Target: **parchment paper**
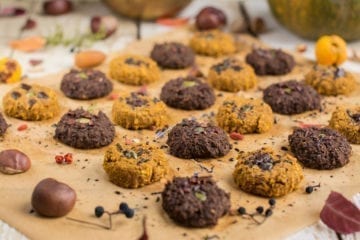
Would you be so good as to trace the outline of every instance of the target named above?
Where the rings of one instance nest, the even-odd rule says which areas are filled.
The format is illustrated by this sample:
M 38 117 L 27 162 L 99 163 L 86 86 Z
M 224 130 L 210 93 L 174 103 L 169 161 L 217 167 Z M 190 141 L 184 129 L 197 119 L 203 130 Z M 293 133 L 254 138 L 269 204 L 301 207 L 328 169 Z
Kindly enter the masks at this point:
M 178 159 L 167 154 L 172 171 L 166 179 L 140 189 L 124 189 L 110 183 L 102 167 L 103 155 L 107 148 L 92 150 L 77 150 L 59 143 L 53 139 L 55 129 L 52 125 L 58 122 L 61 116 L 69 110 L 81 106 L 87 109 L 90 105 L 97 110 L 103 110 L 110 118 L 113 101 L 106 98 L 90 101 L 79 101 L 67 99 L 58 88 L 64 72 L 38 79 L 26 79 L 25 82 L 36 83 L 54 88 L 58 93 L 62 109 L 60 116 L 50 120 L 38 122 L 28 122 L 6 117 L 11 126 L 0 144 L 0 150 L 16 148 L 28 154 L 32 161 L 32 167 L 28 172 L 17 175 L 8 175 L 0 174 L 0 218 L 19 230 L 31 239 L 136 239 L 142 234 L 142 218 L 147 215 L 147 226 L 150 239 L 203 239 L 207 236 L 217 235 L 221 239 L 280 239 L 317 221 L 324 202 L 331 190 L 339 191 L 348 198 L 359 191 L 360 146 L 352 145 L 353 151 L 350 163 L 339 169 L 328 171 L 304 169 L 305 178 L 300 185 L 298 190 L 284 197 L 277 199 L 277 204 L 273 216 L 260 226 L 238 216 L 224 216 L 215 228 L 191 229 L 176 225 L 162 210 L 160 195 L 154 193 L 162 191 L 165 182 L 174 176 L 188 176 L 197 173 L 204 175 L 212 174 L 222 188 L 231 193 L 232 209 L 244 206 L 251 212 L 259 205 L 267 206 L 267 199 L 246 194 L 237 188 L 232 179 L 232 173 L 236 161 L 229 160 L 236 157 L 236 148 L 244 151 L 257 149 L 263 146 L 271 146 L 280 151 L 281 146 L 288 146 L 287 137 L 298 122 L 327 124 L 332 112 L 337 104 L 353 105 L 360 103 L 359 86 L 350 96 L 330 97 L 323 97 L 324 112 L 320 113 L 309 112 L 293 116 L 284 116 L 276 114 L 277 123 L 270 132 L 263 134 L 250 134 L 236 144 L 231 140 L 233 148 L 229 154 L 222 158 L 197 162 L 193 160 Z M 95 207 L 100 204 L 110 211 L 117 210 L 119 203 L 125 200 L 132 207 L 136 208 L 136 216 L 132 219 L 127 219 L 121 215 L 113 217 L 113 230 L 108 230 L 71 221 L 65 218 L 50 219 L 41 217 L 34 213 L 29 213 L 31 209 L 30 200 L 33 189 L 38 182 L 48 176 L 68 184 L 77 191 L 77 201 L 75 207 L 67 216 L 106 225 L 107 218 L 96 218 L 93 213 Z M 293 79 L 302 79 L 304 74 L 313 63 L 296 56 L 297 66 L 291 74 L 279 77 L 259 77 L 258 89 L 237 93 L 248 97 L 262 97 L 261 89 L 275 82 Z M 171 33 L 151 39 L 135 42 L 127 47 L 125 52 L 149 55 L 154 42 L 162 42 L 166 40 L 174 40 L 187 43 L 192 32 L 186 29 L 180 29 Z M 191 116 L 204 119 L 204 113 L 216 112 L 219 105 L 230 93 L 216 91 L 219 95 L 214 106 L 204 111 L 184 111 L 168 108 L 172 126 L 183 118 Z M 124 137 L 152 141 L 155 136 L 155 131 L 146 130 L 138 131 L 125 130 L 117 125 L 115 142 L 124 142 Z M 147 86 L 149 93 L 154 96 L 158 96 L 162 85 L 168 80 L 188 74 L 188 70 L 164 70 L 158 82 Z M 238 36 L 239 53 L 237 55 L 242 60 L 252 46 L 262 44 L 247 36 Z M 72 152 L 75 160 L 71 165 L 59 165 L 55 163 L 54 155 Z M 197 63 L 206 76 L 210 65 L 222 60 L 197 56 Z M 140 89 L 114 82 L 114 93 Z M 307 185 L 321 183 L 321 188 L 310 195 L 304 193 L 304 189 Z M 15 85 L 0 85 L 0 99 Z M 25 131 L 17 131 L 17 127 L 25 122 L 29 128 Z M 213 173 L 209 173 L 198 165 L 200 164 L 208 169 L 214 166 Z M 163 145 L 166 141 L 166 136 L 154 144 Z M 99 68 L 107 73 L 107 63 Z

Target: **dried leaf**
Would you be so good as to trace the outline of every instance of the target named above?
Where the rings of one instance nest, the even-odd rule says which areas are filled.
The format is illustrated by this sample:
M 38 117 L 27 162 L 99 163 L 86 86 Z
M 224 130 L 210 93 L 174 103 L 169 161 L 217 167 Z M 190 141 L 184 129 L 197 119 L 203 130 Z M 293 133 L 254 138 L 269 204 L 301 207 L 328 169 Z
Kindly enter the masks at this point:
M 187 24 L 187 23 L 189 20 L 189 18 L 160 18 L 156 20 L 156 23 L 161 25 L 170 26 L 181 26 Z
M 18 40 L 11 41 L 10 43 L 10 47 L 17 50 L 27 52 L 31 52 L 36 51 L 43 48 L 45 46 L 46 42 L 45 38 L 44 38 L 40 36 L 31 36 L 33 37 L 29 37 Z
M 358 232 L 360 231 L 360 209 L 356 207 L 353 203 L 348 200 L 341 194 L 337 192 L 332 191 L 328 197 L 322 210 L 320 214 L 321 219 L 329 228 L 333 229 L 336 233 L 348 234 Z
M 37 24 L 36 21 L 32 20 L 34 19 L 28 18 L 25 23 L 21 28 L 23 30 L 30 30 L 36 27 Z

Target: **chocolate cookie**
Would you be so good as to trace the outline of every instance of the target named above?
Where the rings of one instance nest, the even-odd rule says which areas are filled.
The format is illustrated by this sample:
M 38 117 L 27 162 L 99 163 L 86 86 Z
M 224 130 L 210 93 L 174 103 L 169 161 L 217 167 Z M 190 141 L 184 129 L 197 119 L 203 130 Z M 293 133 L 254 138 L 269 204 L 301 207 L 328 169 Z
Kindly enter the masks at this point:
M 132 144 L 128 145 L 118 143 L 113 145 L 106 151 L 103 164 L 103 168 L 108 175 L 111 182 L 121 187 L 128 188 L 139 188 L 158 181 L 162 178 L 169 172 L 169 168 L 167 160 L 163 151 L 156 147 L 148 144 Z
M 200 123 L 194 120 L 188 120 L 184 119 L 181 123 L 176 124 L 171 130 L 168 135 L 167 145 L 169 146 L 169 150 L 171 155 L 181 158 L 189 159 L 192 158 L 212 158 L 221 157 L 227 154 L 230 150 L 231 146 L 229 142 L 226 134 L 220 127 L 214 126 L 209 123 L 205 124 Z
M 182 78 L 182 77 L 168 81 L 161 89 L 160 99 L 165 102 L 169 106 L 175 108 L 187 110 L 202 110 L 207 108 L 213 105 L 215 101 L 215 95 L 213 89 L 205 82 L 198 78 L 187 76 L 189 77 Z
M 268 131 L 273 127 L 274 117 L 270 106 L 265 103 L 259 99 L 255 99 L 251 98 L 249 99 L 238 96 L 233 96 L 227 98 L 220 106 L 217 113 L 216 118 L 219 126 L 229 133 L 234 132 L 245 134 L 248 133 L 263 133 Z
M 216 57 L 233 53 L 236 51 L 234 40 L 231 35 L 225 33 L 218 30 L 211 30 L 207 31 L 196 32 L 190 40 L 190 47 L 197 53 L 201 55 L 211 56 Z
M 134 85 L 143 85 L 151 83 L 159 80 L 160 76 L 160 71 L 155 61 L 150 58 L 144 56 L 128 54 L 129 55 L 124 55 L 113 59 L 110 63 L 109 69 L 109 73 L 111 78 L 125 84 Z
M 351 107 L 347 108 L 343 107 L 337 107 L 337 108 L 332 114 L 332 116 L 329 123 L 329 127 L 336 130 L 346 137 L 349 142 L 356 144 L 360 144 L 360 106 L 355 106 L 357 107 Z
M 112 109 L 112 114 L 114 122 L 119 125 L 127 129 L 144 129 L 156 127 L 162 127 L 168 124 L 169 118 L 167 113 L 165 104 L 157 98 L 144 95 L 143 93 L 132 92 L 128 94 L 126 93 L 121 95 L 114 103 Z
M 3 116 L 1 112 L 0 115 L 0 137 L 4 135 L 6 131 L 9 126 Z
M 356 81 L 354 76 L 350 73 L 341 68 L 330 66 L 315 65 L 305 76 L 306 83 L 314 87 L 317 92 L 323 95 L 329 96 L 346 95 L 352 92 L 356 87 Z
M 162 206 L 169 217 L 179 224 L 189 227 L 195 227 L 199 228 L 213 226 L 217 224 L 218 219 L 226 214 L 230 211 L 230 194 L 219 188 L 210 176 L 202 177 L 195 176 L 191 177 L 175 177 L 172 182 L 168 182 L 165 186 L 165 188 L 162 193 Z
M 112 91 L 113 87 L 112 83 L 107 78 L 103 72 L 97 70 L 91 69 L 80 70 L 72 69 L 69 73 L 65 74 L 61 82 L 60 88 L 65 95 L 70 98 L 75 99 L 83 100 L 94 99 L 103 97 L 107 95 Z
M 287 115 L 297 114 L 313 110 L 319 110 L 321 106 L 320 103 L 320 97 L 318 93 L 311 87 L 302 83 L 298 82 L 294 80 L 272 84 L 263 91 L 263 100 L 268 104 L 269 104 L 274 112 Z
M 181 69 L 186 68 L 194 64 L 195 60 L 195 55 L 192 49 L 180 43 L 174 42 L 167 42 L 160 44 L 155 44 L 152 50 L 150 55 L 153 60 L 157 62 L 160 67 L 171 69 Z
M 3 101 L 3 106 L 5 114 L 12 117 L 24 120 L 35 121 L 49 119 L 59 114 L 60 108 L 56 94 L 52 89 L 34 84 L 31 85 L 23 83 L 14 88 L 4 96 Z
M 288 138 L 291 149 L 295 156 L 305 167 L 323 170 L 327 170 L 341 167 L 348 163 L 351 152 L 351 147 L 346 138 L 337 132 L 329 128 L 322 128 L 311 127 L 307 128 L 297 128 Z
M 115 129 L 113 125 L 105 114 L 100 110 L 98 114 L 94 114 L 81 108 L 75 110 L 71 110 L 64 115 L 56 125 L 55 135 L 54 138 L 65 144 L 75 148 L 84 149 L 90 149 L 99 148 L 108 145 L 113 141 L 115 134 Z
M 259 49 L 253 49 L 253 51 L 246 56 L 246 62 L 251 65 L 254 69 L 257 75 L 283 75 L 291 72 L 295 64 L 294 58 L 290 55 L 286 53 L 279 49 L 263 49 L 257 48 Z
M 256 86 L 257 82 L 257 78 L 255 74 L 253 69 L 249 65 L 234 58 L 228 58 L 217 64 L 212 66 L 209 71 L 208 78 L 209 83 L 215 88 L 219 90 L 227 91 L 232 92 L 236 92 L 242 90 L 247 90 L 252 88 Z
M 239 154 L 238 159 L 233 175 L 235 183 L 244 191 L 253 194 L 265 197 L 278 197 L 283 196 L 295 190 L 303 178 L 303 172 L 302 168 L 295 158 L 286 153 L 278 153 L 270 148 L 263 148 L 256 151 Z

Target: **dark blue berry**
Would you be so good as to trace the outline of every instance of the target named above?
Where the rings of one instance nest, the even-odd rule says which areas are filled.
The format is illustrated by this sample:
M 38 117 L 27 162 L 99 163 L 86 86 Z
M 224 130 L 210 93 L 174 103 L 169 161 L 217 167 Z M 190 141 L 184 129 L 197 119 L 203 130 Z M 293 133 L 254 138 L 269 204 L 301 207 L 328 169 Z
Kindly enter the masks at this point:
M 128 204 L 124 202 L 121 202 L 119 206 L 119 210 L 123 212 L 127 211 L 129 208 Z
M 239 207 L 238 210 L 237 210 L 240 215 L 242 215 L 246 214 L 246 209 L 243 207 Z
M 270 198 L 272 199 L 269 199 L 269 204 L 270 206 L 274 206 L 276 204 L 276 200 L 274 198 Z
M 130 208 L 129 208 L 125 211 L 124 212 L 124 213 L 127 219 L 128 218 L 132 218 L 134 215 L 134 210 Z
M 308 186 L 309 187 L 306 187 L 305 191 L 307 192 L 305 193 L 311 194 L 312 193 L 314 189 L 313 186 Z
M 264 210 L 265 209 L 261 206 L 259 206 L 256 208 L 256 212 L 260 214 L 262 214 Z
M 271 209 L 267 209 L 265 212 L 265 216 L 268 217 L 270 217 L 273 213 Z
M 104 214 L 104 208 L 101 206 L 97 206 L 94 211 L 95 212 L 95 216 L 99 218 Z

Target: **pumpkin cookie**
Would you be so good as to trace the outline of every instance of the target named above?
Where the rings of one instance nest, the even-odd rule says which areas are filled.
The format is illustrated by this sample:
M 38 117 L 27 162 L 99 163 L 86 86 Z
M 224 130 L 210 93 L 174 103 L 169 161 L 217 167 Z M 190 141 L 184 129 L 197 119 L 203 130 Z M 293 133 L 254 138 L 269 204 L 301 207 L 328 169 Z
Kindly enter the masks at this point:
M 3 103 L 4 111 L 8 116 L 24 120 L 28 120 L 33 121 L 49 119 L 59 114 L 60 108 L 57 98 L 56 93 L 52 89 L 34 84 L 31 85 L 23 83 L 16 87 L 6 94 L 3 99 Z
M 205 82 L 198 78 L 187 76 L 189 77 L 182 78 L 182 77 L 168 81 L 161 89 L 160 99 L 165 102 L 169 106 L 175 108 L 187 110 L 200 110 L 205 109 L 213 105 L 215 101 L 215 95 L 213 89 Z
M 332 116 L 329 123 L 329 127 L 338 131 L 344 136 L 346 137 L 349 142 L 356 144 L 360 144 L 360 106 L 356 106 L 358 107 L 346 108 L 342 107 L 338 107 L 332 114 Z
M 127 54 L 129 55 L 124 55 L 116 58 L 111 61 L 109 66 L 110 72 L 110 77 L 115 80 L 119 81 L 119 82 L 131 85 L 143 85 L 151 83 L 157 81 L 160 77 L 160 71 L 156 63 L 150 58 L 144 56 Z
M 4 135 L 6 131 L 9 126 L 3 116 L 1 112 L 0 115 L 0 137 Z
M 242 90 L 247 90 L 252 88 L 256 86 L 257 82 L 257 78 L 252 67 L 234 58 L 228 58 L 223 61 L 211 67 L 208 76 L 208 80 L 211 85 L 215 88 L 219 90 L 227 91 L 232 92 L 236 92 Z
M 110 80 L 108 80 L 104 73 L 100 71 L 92 69 L 78 70 L 72 69 L 69 73 L 65 74 L 61 82 L 60 90 L 68 97 L 74 99 L 84 100 L 100 98 L 105 96 L 109 94 L 112 90 L 113 86 Z
M 203 31 L 195 33 L 193 37 L 190 40 L 190 47 L 197 53 L 201 55 L 211 56 L 216 57 L 229 54 L 234 53 L 236 49 L 234 41 L 231 35 L 217 30 L 213 30 L 209 31 Z
M 144 95 L 141 93 L 132 92 L 130 93 L 121 95 L 114 103 L 112 109 L 112 114 L 114 122 L 119 125 L 127 129 L 144 129 L 156 127 L 162 127 L 167 124 L 169 119 L 166 110 L 166 105 L 157 98 Z
M 139 188 L 158 181 L 166 175 L 169 171 L 169 167 L 164 152 L 158 148 L 154 146 L 146 144 L 138 144 L 122 145 L 118 143 L 108 149 L 105 154 L 103 165 L 104 170 L 108 175 L 111 182 L 121 187 L 128 188 Z
M 171 155 L 181 158 L 189 159 L 194 158 L 212 158 L 221 157 L 225 155 L 230 151 L 231 147 L 228 138 L 226 134 L 220 127 L 214 126 L 209 123 L 200 123 L 194 120 L 188 120 L 184 119 L 181 123 L 176 124 L 171 130 L 168 135 L 167 145 L 169 146 L 169 150 Z
M 356 82 L 355 78 L 352 74 L 345 71 L 344 69 L 332 66 L 315 65 L 305 76 L 306 83 L 314 87 L 317 92 L 323 95 L 330 96 L 330 95 L 335 96 L 344 94 L 346 95 L 352 92 L 356 87 Z
M 217 224 L 218 219 L 226 214 L 230 211 L 230 194 L 219 188 L 214 180 L 209 176 L 205 176 L 201 177 L 197 176 L 191 177 L 175 177 L 172 182 L 167 183 L 162 193 L 162 207 L 171 219 L 181 225 L 189 227 L 195 227 L 199 228 L 213 226 Z
M 270 106 L 265 103 L 259 99 L 249 99 L 237 96 L 233 96 L 226 99 L 219 108 L 216 117 L 219 126 L 229 133 L 234 132 L 245 134 L 248 133 L 263 133 L 268 131 L 273 127 L 274 117 Z
M 295 62 L 293 57 L 279 49 L 253 49 L 253 51 L 246 56 L 246 62 L 251 65 L 254 69 L 257 75 L 283 75 L 291 72 L 295 65 Z
M 278 153 L 270 148 L 263 148 L 253 152 L 239 154 L 238 161 L 235 167 L 235 171 L 233 173 L 235 183 L 244 191 L 253 194 L 265 197 L 281 197 L 295 190 L 303 178 L 303 172 L 300 165 L 294 157 L 286 153 Z
M 115 129 L 113 125 L 106 115 L 101 111 L 97 114 L 93 114 L 81 108 L 80 109 L 72 110 L 66 113 L 56 125 L 55 135 L 54 138 L 65 144 L 75 148 L 84 149 L 92 149 L 102 147 L 108 145 L 113 141 L 115 134 Z
M 160 44 L 155 44 L 155 45 L 150 54 L 152 59 L 157 62 L 160 67 L 171 69 L 181 69 L 186 68 L 194 64 L 195 60 L 195 55 L 192 49 L 180 43 L 174 42 L 168 42 Z
M 329 128 L 322 128 L 311 127 L 307 128 L 297 128 L 288 138 L 291 149 L 295 156 L 305 167 L 323 170 L 327 170 L 341 167 L 345 165 L 349 162 L 349 158 L 351 154 L 351 147 L 346 138 L 336 131 Z
M 263 100 L 268 104 L 269 104 L 274 112 L 287 115 L 298 114 L 308 111 L 314 110 L 318 110 L 321 108 L 320 101 L 320 97 L 318 93 L 311 87 L 295 80 L 291 80 L 289 81 L 272 84 L 263 91 Z

